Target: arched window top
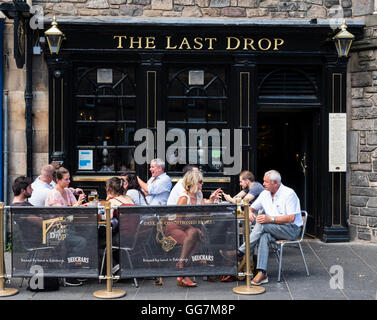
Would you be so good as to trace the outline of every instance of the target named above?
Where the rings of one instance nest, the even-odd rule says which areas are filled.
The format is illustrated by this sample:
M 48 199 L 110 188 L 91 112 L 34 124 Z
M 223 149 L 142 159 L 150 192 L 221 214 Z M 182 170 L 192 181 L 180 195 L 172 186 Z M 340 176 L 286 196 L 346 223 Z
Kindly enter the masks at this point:
M 318 81 L 318 74 L 317 70 L 313 69 L 285 68 L 262 68 L 259 73 L 258 85 L 258 101 L 262 103 L 264 102 L 281 101 L 290 101 L 299 103 L 302 102 L 319 102 L 319 92 L 317 83 Z

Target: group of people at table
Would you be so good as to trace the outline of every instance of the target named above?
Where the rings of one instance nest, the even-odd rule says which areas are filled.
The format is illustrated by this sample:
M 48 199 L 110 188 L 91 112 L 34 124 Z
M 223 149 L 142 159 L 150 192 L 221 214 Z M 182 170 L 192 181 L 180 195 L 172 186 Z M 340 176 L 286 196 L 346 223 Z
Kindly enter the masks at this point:
M 250 249 L 251 255 L 257 247 L 257 260 L 256 273 L 251 282 L 254 286 L 268 282 L 267 267 L 270 242 L 279 239 L 295 240 L 299 235 L 303 223 L 301 213 L 300 202 L 294 190 L 282 184 L 280 174 L 275 170 L 271 170 L 265 173 L 262 184 L 256 181 L 254 175 L 249 171 L 242 171 L 239 176 L 241 191 L 233 197 L 225 193 L 219 188 L 212 193 L 208 199 L 204 199 L 202 191 L 203 175 L 195 165 L 186 165 L 183 170 L 183 176 L 172 189 L 171 178 L 165 173 L 165 163 L 160 159 L 153 159 L 150 164 L 151 177 L 146 183 L 134 174 L 126 173 L 119 177 L 113 177 L 106 181 L 106 200 L 110 202 L 112 207 L 124 205 L 195 205 L 215 203 L 223 198 L 227 201 L 234 203 L 242 198 L 250 202 L 249 213 L 250 221 L 255 224 L 250 234 Z M 12 205 L 17 206 L 29 205 L 38 206 L 85 206 L 86 195 L 81 188 L 70 188 L 70 174 L 68 170 L 62 167 L 58 168 L 51 164 L 42 168 L 41 173 L 33 182 L 29 177 L 23 176 L 16 178 L 13 184 L 14 197 Z M 165 234 L 174 238 L 182 247 L 181 257 L 186 255 L 195 250 L 192 246 L 196 243 L 195 239 L 202 236 L 199 229 L 189 225 L 170 224 L 166 226 Z M 246 247 L 244 242 L 236 251 L 220 251 L 221 255 L 230 261 L 241 260 L 245 254 Z M 198 285 L 188 277 L 177 277 L 178 286 L 191 287 Z M 111 210 L 113 230 L 117 221 Z M 185 266 L 181 258 L 177 264 L 177 269 Z M 234 277 L 226 276 L 225 281 L 234 280 Z M 257 211 L 262 213 L 256 216 Z

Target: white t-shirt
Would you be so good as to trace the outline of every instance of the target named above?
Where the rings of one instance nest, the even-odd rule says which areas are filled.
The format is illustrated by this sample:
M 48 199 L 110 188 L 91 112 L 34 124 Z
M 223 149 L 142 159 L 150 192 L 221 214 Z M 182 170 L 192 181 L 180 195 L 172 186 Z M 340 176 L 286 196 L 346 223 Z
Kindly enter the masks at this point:
M 267 190 L 262 191 L 257 199 L 253 203 L 251 207 L 257 211 L 263 209 L 267 216 L 282 216 L 286 215 L 295 214 L 295 219 L 293 223 L 300 227 L 303 223 L 301 213 L 300 202 L 294 190 L 281 184 L 278 190 L 275 194 L 272 200 L 271 192 Z
M 180 196 L 185 190 L 183 186 L 183 178 L 179 179 L 175 185 L 172 189 L 170 193 L 169 197 L 167 201 L 167 205 L 176 205 Z
M 50 184 L 49 184 L 40 180 L 40 176 L 39 175 L 31 185 L 33 190 L 31 197 L 29 198 L 29 202 L 34 206 L 45 206 L 45 201 L 47 197 L 48 192 L 52 189 L 53 189 L 56 184 L 53 180 Z

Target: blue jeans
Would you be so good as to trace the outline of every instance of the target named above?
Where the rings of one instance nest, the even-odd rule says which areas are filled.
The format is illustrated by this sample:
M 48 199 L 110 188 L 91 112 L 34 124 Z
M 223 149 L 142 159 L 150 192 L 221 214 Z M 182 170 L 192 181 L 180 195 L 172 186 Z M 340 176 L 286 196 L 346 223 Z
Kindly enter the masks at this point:
M 257 269 L 267 271 L 268 258 L 269 252 L 269 246 L 270 242 L 277 240 L 293 240 L 297 239 L 300 234 L 301 228 L 294 224 L 275 224 L 271 223 L 263 224 L 256 223 L 253 229 L 250 234 L 250 253 L 253 254 L 256 245 L 258 245 L 258 256 Z M 244 242 L 239 249 L 241 252 L 245 253 L 246 248 Z

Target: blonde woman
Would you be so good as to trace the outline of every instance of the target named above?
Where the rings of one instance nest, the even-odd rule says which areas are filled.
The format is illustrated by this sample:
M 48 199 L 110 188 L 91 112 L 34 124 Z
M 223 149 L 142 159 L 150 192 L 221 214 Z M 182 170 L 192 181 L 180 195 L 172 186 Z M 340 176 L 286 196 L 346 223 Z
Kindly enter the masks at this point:
M 203 238 L 203 234 L 200 229 L 190 225 L 177 223 L 178 224 L 167 224 L 165 231 L 166 235 L 173 237 L 177 242 L 177 243 L 182 245 L 182 249 L 180 258 L 176 265 L 177 268 L 183 268 L 185 264 L 197 250 Z M 183 181 L 184 192 L 178 197 L 177 205 L 192 205 L 203 204 L 205 203 L 202 192 L 203 177 L 201 173 L 196 171 L 190 171 L 184 176 Z M 177 277 L 177 285 L 187 287 L 194 287 L 198 285 L 188 277 Z M 181 215 L 176 215 L 176 221 L 179 221 L 185 216 Z

